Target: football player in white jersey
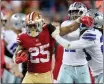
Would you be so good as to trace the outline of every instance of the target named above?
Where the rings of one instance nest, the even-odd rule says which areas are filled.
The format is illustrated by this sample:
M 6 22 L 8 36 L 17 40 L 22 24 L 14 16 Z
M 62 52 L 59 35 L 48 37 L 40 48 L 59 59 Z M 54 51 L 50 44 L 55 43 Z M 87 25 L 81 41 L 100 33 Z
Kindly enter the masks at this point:
M 25 18 L 25 14 L 19 13 L 15 13 L 17 14 L 13 14 L 10 18 L 11 19 L 7 21 L 10 21 L 8 22 L 10 26 L 11 24 L 10 28 L 7 29 L 6 27 L 7 27 L 5 24 L 4 34 L 3 32 L 4 38 L 4 42 L 5 40 L 6 47 L 9 52 L 10 54 L 11 52 L 11 59 L 16 49 L 17 45 L 16 41 L 17 39 L 17 35 L 22 32 L 24 22 Z M 15 76 L 23 77 L 23 74 L 20 72 L 22 72 L 22 68 L 20 63 L 19 67 L 19 71 L 18 68 L 16 68 L 14 67 L 15 72 L 12 72 L 16 75 Z M 12 81 L 11 82 L 9 78 L 7 78 L 8 80 L 9 81 L 5 83 L 20 83 L 21 79 L 19 78 L 14 77 L 13 75 L 9 74 L 10 78 L 15 79 Z
M 13 68 L 14 68 L 14 63 L 13 62 L 9 62 L 7 60 L 9 60 L 7 59 L 7 60 L 5 60 L 5 57 L 7 57 L 5 56 L 5 49 L 4 48 L 5 48 L 5 44 L 4 44 L 5 42 L 4 42 L 4 38 L 3 35 L 4 35 L 4 26 L 5 26 L 6 20 L 7 18 L 4 18 L 4 14 L 0 11 L 0 14 L 1 14 L 1 23 L 0 24 L 1 24 L 1 27 L 0 28 L 1 28 L 1 39 L 0 39 L 0 43 L 1 43 L 1 54 L 0 55 L 1 58 L 0 60 L 1 61 L 1 70 L 0 70 L 1 83 L 7 83 L 7 80 L 6 79 L 4 79 L 4 76 L 7 76 L 7 73 L 12 73 L 14 71 Z M 8 79 L 10 79 L 8 78 Z M 9 81 L 10 81 L 10 80 Z
M 7 48 L 10 53 L 13 54 L 15 51 L 17 46 L 16 39 L 18 34 L 25 31 L 22 30 L 24 30 L 23 26 L 25 18 L 25 14 L 19 13 L 15 13 L 17 14 L 13 14 L 10 18 L 11 29 L 5 30 L 4 35 L 5 38 L 4 39 L 7 44 Z
M 96 39 L 97 38 L 95 42 L 97 43 L 98 41 L 98 45 L 96 46 L 100 46 L 97 48 L 97 51 L 94 47 L 93 50 L 94 52 L 95 50 L 94 54 L 93 51 L 92 53 L 90 49 L 89 51 L 86 47 L 86 50 L 90 55 L 92 58 L 92 59 L 88 61 L 88 63 L 92 71 L 92 75 L 93 75 L 95 79 L 95 83 L 103 83 L 103 59 L 102 61 L 103 57 L 102 55 L 103 51 L 103 39 L 104 41 L 103 32 L 103 25 L 104 21 L 103 18 L 103 14 L 96 10 L 92 9 L 90 9 L 89 12 L 90 12 L 90 16 L 93 15 L 92 18 L 93 16 L 95 20 L 94 27 L 96 31 L 96 37 L 97 35 Z M 99 49 L 100 48 L 100 51 Z
M 102 45 L 103 39 L 103 35 L 101 31 L 95 28 L 96 25 L 98 24 L 103 25 L 102 22 L 103 24 L 103 19 L 102 14 L 97 11 L 93 12 L 95 11 L 90 10 L 87 14 L 89 14 L 91 17 L 92 15 L 95 21 L 94 22 L 95 25 L 93 25 L 80 36 L 79 40 L 74 41 L 70 42 L 64 39 L 59 35 L 60 29 L 56 29 L 56 30 L 52 35 L 56 40 L 59 44 L 60 44 L 66 49 L 81 49 L 85 48 L 88 53 L 90 54 L 91 58 L 90 62 L 89 60 L 89 65 L 92 71 L 92 73 L 95 79 L 95 83 L 103 83 L 103 53 L 102 55 L 103 47 L 103 43 Z
M 86 59 L 86 55 L 83 51 L 83 49 L 66 49 L 64 48 L 63 58 L 61 68 L 59 72 L 58 78 L 57 81 L 61 83 L 75 83 L 73 82 L 78 83 L 91 83 L 90 75 L 88 65 L 88 63 Z M 87 12 L 87 9 L 84 4 L 83 4 L 79 2 L 73 2 L 75 3 L 71 4 L 68 10 L 68 14 L 69 20 L 64 21 L 61 25 L 61 27 L 64 27 L 70 24 L 72 24 L 73 20 L 74 20 L 81 16 L 82 14 Z M 80 28 L 79 28 L 75 31 L 73 31 L 73 32 L 63 36 L 63 38 L 69 41 L 69 42 L 74 41 L 79 39 L 80 33 Z

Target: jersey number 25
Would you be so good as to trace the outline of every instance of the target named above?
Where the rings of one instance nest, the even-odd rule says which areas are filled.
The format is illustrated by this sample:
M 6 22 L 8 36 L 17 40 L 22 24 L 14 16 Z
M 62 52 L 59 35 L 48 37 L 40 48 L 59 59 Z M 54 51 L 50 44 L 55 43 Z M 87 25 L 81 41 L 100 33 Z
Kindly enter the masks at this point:
M 29 49 L 30 55 L 30 59 L 31 63 L 40 63 L 43 62 L 41 63 L 48 62 L 50 59 L 50 52 L 48 50 L 44 50 L 49 47 L 49 42 L 48 44 L 42 45 L 38 47 L 34 47 Z M 41 54 L 47 57 L 44 58 L 38 58 L 38 55 Z M 34 59 L 32 58 L 37 57 Z

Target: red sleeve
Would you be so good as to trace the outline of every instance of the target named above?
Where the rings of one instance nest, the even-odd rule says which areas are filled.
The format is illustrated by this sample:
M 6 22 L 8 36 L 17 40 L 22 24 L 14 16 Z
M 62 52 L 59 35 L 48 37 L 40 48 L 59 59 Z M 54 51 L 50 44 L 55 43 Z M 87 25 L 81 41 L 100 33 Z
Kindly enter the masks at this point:
M 1 45 L 1 49 L 2 47 L 1 52 L 1 67 L 0 74 L 1 76 L 5 67 L 5 63 L 4 56 L 5 52 L 4 54 L 4 41 L 2 39 Z
M 59 45 L 57 46 L 56 55 L 55 68 L 54 67 L 53 76 L 56 81 L 59 73 L 59 71 L 62 63 L 63 53 L 63 47 Z
M 22 43 L 21 38 L 21 34 L 20 33 L 17 37 L 17 42 L 20 46 Z

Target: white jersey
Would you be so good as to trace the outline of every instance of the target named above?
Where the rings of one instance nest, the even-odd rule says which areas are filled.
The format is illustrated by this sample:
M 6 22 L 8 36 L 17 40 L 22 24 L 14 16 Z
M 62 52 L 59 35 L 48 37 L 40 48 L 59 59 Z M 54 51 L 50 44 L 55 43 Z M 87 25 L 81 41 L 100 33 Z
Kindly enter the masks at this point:
M 1 34 L 0 37 L 2 41 L 4 37 L 4 30 L 1 30 Z
M 17 45 L 17 41 L 16 43 L 17 39 L 16 41 L 17 35 L 14 31 L 10 30 L 5 30 L 4 33 L 4 39 L 7 45 L 6 46 L 9 52 L 12 54 L 15 52 Z
M 89 65 L 92 71 L 93 75 L 93 76 L 100 75 L 98 74 L 103 73 L 103 53 L 102 55 L 103 47 L 103 38 L 102 34 L 99 30 L 95 29 L 94 31 L 90 31 L 90 30 L 85 32 L 84 34 L 88 32 L 89 32 L 90 35 L 92 33 L 90 32 L 95 32 L 96 37 L 95 41 L 95 45 L 91 46 L 87 48 L 85 48 L 87 52 L 91 55 L 92 59 L 89 61 L 88 62 Z
M 7 45 L 6 46 L 7 49 L 8 49 L 8 50 L 11 54 L 14 54 L 15 51 L 17 47 L 17 34 L 13 30 L 4 30 L 4 33 L 3 34 L 4 34 L 4 38 L 3 38 L 5 41 Z M 22 64 L 19 64 L 19 71 L 22 72 Z M 8 60 L 8 57 L 6 56 L 6 58 L 5 59 L 6 61 L 11 61 L 12 59 L 9 58 Z M 10 60 L 9 59 L 10 59 Z
M 57 39 L 57 42 L 65 48 L 68 49 L 81 49 L 85 48 L 88 53 L 89 53 L 92 58 L 93 59 L 88 62 L 90 63 L 88 63 L 92 71 L 93 75 L 93 76 L 100 75 L 98 74 L 103 73 L 103 55 L 102 50 L 103 52 L 103 36 L 101 32 L 99 30 L 95 29 L 92 28 L 92 29 L 87 30 L 81 35 L 79 40 L 74 41 L 70 42 L 64 39 L 59 36 L 58 36 L 54 39 Z M 63 57 L 65 57 L 64 55 Z
M 83 65 L 87 64 L 86 56 L 84 52 L 83 53 L 83 49 L 69 49 L 71 50 L 67 49 L 64 48 L 63 59 L 63 64 L 75 66 L 79 65 Z M 62 37 L 65 39 L 71 42 L 72 41 L 78 40 L 79 39 L 80 29 L 78 28 L 77 30 Z M 66 20 L 68 21 L 64 21 L 61 26 L 62 27 L 66 26 L 72 23 L 72 21 Z M 80 47 L 80 46 L 79 45 L 79 47 Z

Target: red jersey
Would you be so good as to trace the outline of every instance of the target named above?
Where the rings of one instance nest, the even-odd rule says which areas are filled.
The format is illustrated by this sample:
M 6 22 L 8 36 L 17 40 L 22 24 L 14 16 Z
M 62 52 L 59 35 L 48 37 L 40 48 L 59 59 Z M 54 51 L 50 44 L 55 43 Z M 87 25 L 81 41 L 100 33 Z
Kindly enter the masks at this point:
M 4 56 L 4 41 L 2 39 L 1 46 L 1 68 L 0 75 L 2 75 L 4 70 L 5 65 Z
M 43 73 L 51 70 L 51 62 L 53 50 L 53 46 L 54 40 L 51 36 L 49 30 L 48 25 L 44 26 L 42 33 L 41 31 L 40 34 L 36 37 L 32 37 L 30 36 L 26 33 L 24 33 L 18 36 L 18 40 L 20 41 L 22 47 L 26 49 L 26 51 L 27 49 L 29 53 L 29 57 L 27 65 L 27 71 L 30 72 L 39 73 Z
M 55 67 L 53 72 L 53 76 L 56 81 L 59 73 L 59 71 L 62 63 L 63 53 L 63 47 L 59 45 L 58 44 L 56 51 L 56 56 Z

